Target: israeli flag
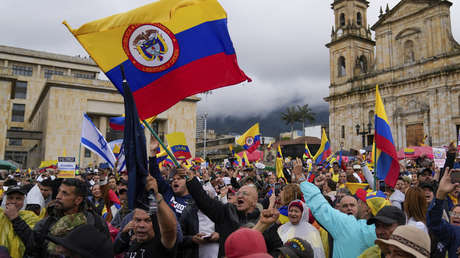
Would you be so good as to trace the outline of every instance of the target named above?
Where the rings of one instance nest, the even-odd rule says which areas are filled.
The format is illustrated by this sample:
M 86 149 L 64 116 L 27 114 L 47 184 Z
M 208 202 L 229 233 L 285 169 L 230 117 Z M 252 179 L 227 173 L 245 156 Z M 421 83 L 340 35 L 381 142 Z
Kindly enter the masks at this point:
M 83 118 L 81 138 L 81 143 L 87 148 L 93 152 L 97 154 L 102 158 L 113 168 L 116 160 L 111 148 L 101 133 L 87 115 L 88 114 L 84 114 Z

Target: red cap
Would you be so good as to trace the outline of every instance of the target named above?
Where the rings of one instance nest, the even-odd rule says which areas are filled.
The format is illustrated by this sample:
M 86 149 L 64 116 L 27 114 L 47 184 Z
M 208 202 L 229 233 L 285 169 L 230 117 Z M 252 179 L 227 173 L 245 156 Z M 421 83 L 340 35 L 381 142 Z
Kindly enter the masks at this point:
M 360 189 L 357 190 L 355 194 L 357 198 L 358 198 L 364 202 L 366 202 L 366 198 L 367 192 L 364 190 L 360 188 Z
M 237 258 L 250 257 L 259 258 L 272 257 L 267 253 L 267 249 L 263 235 L 258 231 L 248 228 L 242 228 L 229 235 L 225 242 L 225 253 L 227 258 Z

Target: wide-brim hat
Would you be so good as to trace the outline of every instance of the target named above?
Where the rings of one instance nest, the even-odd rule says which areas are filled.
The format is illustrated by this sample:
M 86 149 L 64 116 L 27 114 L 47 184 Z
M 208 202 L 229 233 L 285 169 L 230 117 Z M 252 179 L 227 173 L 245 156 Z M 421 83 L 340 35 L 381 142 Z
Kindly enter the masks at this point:
M 430 257 L 431 245 L 430 238 L 427 233 L 419 229 L 414 226 L 406 225 L 397 227 L 391 236 L 389 240 L 378 239 L 374 242 L 387 254 L 388 246 L 391 245 L 396 246 L 405 252 L 409 253 L 413 255 L 417 258 L 425 258 Z

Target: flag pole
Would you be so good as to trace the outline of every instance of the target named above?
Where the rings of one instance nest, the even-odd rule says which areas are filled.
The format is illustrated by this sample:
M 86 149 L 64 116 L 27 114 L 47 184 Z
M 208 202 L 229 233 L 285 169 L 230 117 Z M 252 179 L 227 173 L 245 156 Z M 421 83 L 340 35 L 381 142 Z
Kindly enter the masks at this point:
M 146 120 L 142 120 L 143 124 L 145 125 L 155 138 L 160 144 L 170 157 L 176 166 L 176 167 L 180 167 L 180 166 L 174 155 L 172 154 L 159 137 L 157 133 L 153 130 L 147 122 Z
M 80 171 L 81 169 L 81 151 L 82 143 L 81 145 L 81 140 L 80 138 L 79 152 L 78 165 Z
M 374 161 L 374 187 L 375 191 L 377 191 L 380 189 L 377 189 L 377 162 L 376 157 L 377 147 L 375 147 L 373 151 Z M 374 144 L 375 142 L 375 135 L 374 137 Z
M 174 155 L 171 153 L 159 137 L 158 135 L 150 126 L 146 121 L 147 120 L 142 120 L 143 123 L 148 129 L 168 154 L 172 160 L 176 167 L 180 167 L 180 166 Z M 123 83 L 127 83 L 129 89 L 129 85 L 127 81 L 123 64 L 119 67 L 121 68 L 122 78 Z

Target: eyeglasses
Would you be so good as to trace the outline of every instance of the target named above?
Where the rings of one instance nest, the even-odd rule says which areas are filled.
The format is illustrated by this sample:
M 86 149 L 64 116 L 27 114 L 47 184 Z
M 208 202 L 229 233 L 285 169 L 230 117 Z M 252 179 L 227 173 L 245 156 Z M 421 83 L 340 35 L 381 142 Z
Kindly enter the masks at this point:
M 249 196 L 250 194 L 248 192 L 244 191 L 238 191 L 236 194 L 237 197 L 242 196 Z
M 455 218 L 456 218 L 460 219 L 460 213 L 452 212 L 453 211 L 449 212 L 450 217 Z

